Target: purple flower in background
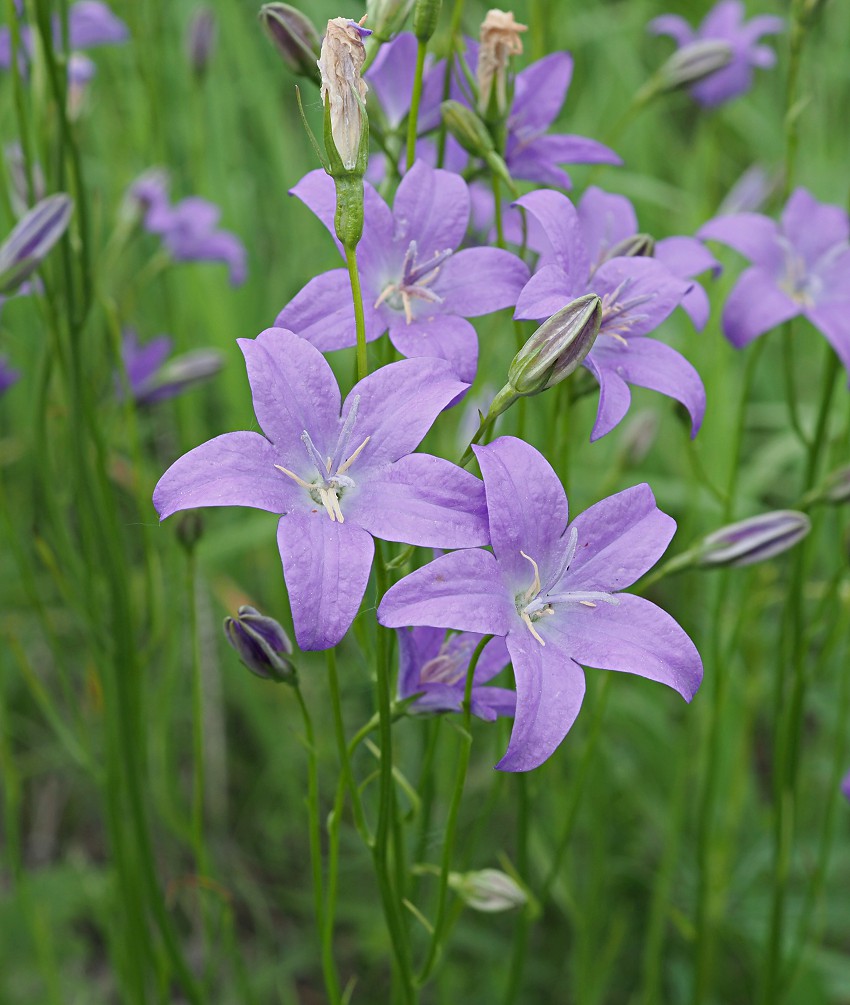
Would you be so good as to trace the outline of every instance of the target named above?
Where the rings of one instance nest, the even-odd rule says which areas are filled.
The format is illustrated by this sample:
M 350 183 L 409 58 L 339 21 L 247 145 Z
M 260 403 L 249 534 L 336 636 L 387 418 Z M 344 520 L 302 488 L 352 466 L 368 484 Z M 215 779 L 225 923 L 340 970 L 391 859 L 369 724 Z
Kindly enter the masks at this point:
M 18 381 L 21 375 L 19 371 L 9 365 L 5 357 L 0 354 L 0 395 L 4 394 L 10 387 Z
M 850 772 L 844 778 L 842 782 L 841 788 L 842 792 L 847 799 L 850 800 Z
M 670 685 L 689 701 L 702 681 L 702 662 L 691 640 L 668 614 L 644 598 L 618 592 L 633 583 L 659 560 L 673 535 L 676 523 L 658 509 L 648 485 L 639 485 L 597 503 L 569 524 L 566 495 L 551 466 L 531 445 L 512 437 L 502 437 L 489 446 L 474 448 L 483 474 L 493 552 L 471 548 L 445 555 L 409 575 L 387 592 L 378 609 L 379 622 L 390 627 L 420 624 L 505 637 L 516 680 L 516 714 L 510 744 L 497 769 L 512 771 L 531 770 L 549 757 L 565 736 L 579 711 L 585 689 L 583 665 L 635 674 Z
M 682 48 L 695 42 L 725 41 L 732 47 L 732 59 L 729 64 L 690 87 L 689 91 L 695 100 L 707 107 L 719 105 L 748 91 L 752 85 L 754 68 L 770 68 L 776 63 L 776 55 L 772 49 L 758 43 L 762 35 L 780 33 L 784 27 L 783 18 L 762 14 L 744 24 L 744 5 L 738 0 L 721 0 L 707 15 L 696 31 L 679 15 L 662 15 L 649 23 L 648 30 L 655 35 L 668 35 Z
M 130 36 L 126 24 L 114 14 L 107 4 L 96 0 L 80 0 L 69 7 L 68 14 L 68 42 L 71 50 L 84 49 L 107 45 L 124 43 Z M 0 29 L 0 69 L 8 69 L 11 64 L 11 35 L 8 26 Z M 20 30 L 22 66 L 25 70 L 33 50 L 32 28 L 22 23 Z M 57 16 L 53 18 L 53 40 L 55 49 L 60 52 L 63 47 L 63 31 L 61 21 Z M 18 14 L 22 13 L 19 7 Z
M 686 407 L 692 419 L 692 437 L 699 431 L 705 408 L 705 390 L 694 367 L 674 349 L 647 335 L 660 325 L 682 301 L 693 284 L 678 277 L 662 262 L 647 257 L 615 257 L 604 260 L 609 218 L 590 212 L 596 198 L 585 204 L 583 219 L 566 196 L 550 190 L 539 190 L 523 196 L 518 202 L 534 219 L 548 242 L 548 249 L 541 257 L 542 264 L 519 296 L 515 316 L 524 319 L 541 319 L 552 315 L 572 300 L 592 291 L 602 298 L 603 315 L 598 337 L 583 363 L 600 384 L 599 408 L 590 440 L 596 440 L 611 431 L 624 417 L 630 405 L 629 384 L 645 387 L 674 398 Z M 681 258 L 686 269 L 696 262 L 688 244 Z
M 419 695 L 410 707 L 410 712 L 427 711 L 462 711 L 467 671 L 472 655 L 483 636 L 472 632 L 452 633 L 448 637 L 442 628 L 416 627 L 412 629 L 398 629 L 399 663 L 398 696 L 401 700 Z M 492 638 L 482 651 L 474 672 L 471 700 L 471 712 L 486 721 L 494 721 L 499 715 L 514 716 L 516 693 L 509 689 L 489 685 L 489 681 L 508 665 L 510 658 L 503 638 Z
M 40 201 L 22 217 L 0 247 L 0 295 L 7 295 L 20 289 L 25 280 L 39 267 L 49 252 L 66 231 L 73 211 L 73 202 L 69 196 L 63 193 L 56 193 Z
M 179 510 L 208 506 L 248 506 L 281 515 L 277 538 L 299 647 L 305 650 L 331 648 L 341 640 L 356 614 L 367 585 L 374 551 L 372 536 L 427 547 L 454 548 L 488 543 L 482 483 L 469 473 L 441 458 L 413 452 L 441 410 L 464 389 L 444 361 L 435 359 L 406 360 L 386 366 L 358 382 L 343 403 L 331 368 L 318 350 L 288 330 L 272 328 L 252 339 L 238 339 L 246 361 L 256 417 L 266 436 L 250 431 L 226 433 L 196 448 L 175 462 L 158 482 L 153 500 L 161 520 Z
M 850 220 L 843 208 L 818 202 L 804 188 L 797 188 L 790 197 L 782 213 L 780 224 L 761 214 L 742 213 L 714 218 L 702 227 L 698 236 L 727 244 L 754 263 L 739 278 L 723 307 L 723 328 L 727 337 L 738 349 L 780 324 L 802 314 L 830 341 L 844 367 L 850 370 Z
M 173 341 L 169 336 L 159 335 L 143 345 L 139 342 L 136 332 L 128 329 L 122 335 L 122 359 L 131 396 L 140 405 L 148 405 L 176 396 L 191 386 L 209 379 L 221 370 L 223 363 L 222 355 L 214 349 L 202 348 L 179 355 L 166 364 L 167 358 L 173 349 Z M 124 396 L 123 381 L 117 380 L 118 397 L 121 401 Z
M 473 248 L 456 251 L 467 230 L 470 206 L 467 184 L 458 176 L 417 161 L 399 184 L 392 212 L 368 182 L 365 186 L 365 225 L 358 252 L 367 341 L 372 341 L 387 331 L 395 348 L 406 357 L 438 357 L 451 363 L 460 379 L 470 384 L 475 376 L 478 352 L 476 331 L 467 319 L 514 305 L 529 275 L 527 266 L 515 255 L 496 248 Z M 329 271 L 312 279 L 278 315 L 275 324 L 297 332 L 323 351 L 354 346 L 357 339 L 347 269 Z M 333 180 L 318 169 L 305 176 L 292 190 L 334 234 L 335 191 Z

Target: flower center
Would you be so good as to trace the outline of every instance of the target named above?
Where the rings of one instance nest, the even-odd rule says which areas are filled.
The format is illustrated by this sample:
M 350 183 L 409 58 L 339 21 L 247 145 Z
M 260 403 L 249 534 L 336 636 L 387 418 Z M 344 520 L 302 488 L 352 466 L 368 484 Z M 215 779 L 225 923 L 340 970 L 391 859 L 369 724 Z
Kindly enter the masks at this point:
M 602 317 L 600 325 L 599 335 L 608 335 L 624 345 L 628 345 L 626 337 L 631 327 L 637 322 L 646 320 L 648 315 L 634 312 L 637 308 L 654 299 L 654 294 L 643 294 L 629 298 L 625 295 L 634 280 L 630 278 L 626 278 L 612 291 L 602 296 Z
M 384 303 L 396 311 L 403 311 L 408 324 L 413 322 L 412 300 L 416 299 L 438 304 L 443 303 L 443 298 L 430 289 L 430 285 L 437 277 L 443 264 L 453 253 L 451 249 L 435 252 L 431 258 L 421 263 L 418 262 L 418 243 L 414 240 L 409 243 L 402 265 L 402 274 L 398 282 L 388 284 L 374 303 L 375 310 Z
M 535 623 L 543 618 L 555 614 L 557 605 L 577 604 L 594 609 L 599 601 L 615 605 L 620 602 L 614 595 L 601 591 L 568 590 L 558 589 L 563 586 L 562 581 L 569 569 L 577 548 L 577 529 L 572 527 L 565 555 L 554 576 L 550 577 L 549 585 L 542 587 L 538 564 L 533 558 L 521 550 L 520 553 L 532 566 L 534 574 L 531 585 L 523 592 L 515 596 L 516 611 L 533 636 L 544 647 L 546 643 L 535 627 Z
M 316 477 L 313 481 L 308 481 L 289 469 L 277 464 L 276 468 L 306 490 L 313 501 L 322 505 L 332 522 L 344 523 L 340 501 L 347 490 L 356 486 L 354 480 L 347 473 L 371 439 L 369 435 L 349 454 L 349 448 L 360 400 L 359 394 L 354 400 L 340 431 L 333 455 L 323 458 L 316 448 L 307 430 L 303 431 L 301 438 L 315 469 Z

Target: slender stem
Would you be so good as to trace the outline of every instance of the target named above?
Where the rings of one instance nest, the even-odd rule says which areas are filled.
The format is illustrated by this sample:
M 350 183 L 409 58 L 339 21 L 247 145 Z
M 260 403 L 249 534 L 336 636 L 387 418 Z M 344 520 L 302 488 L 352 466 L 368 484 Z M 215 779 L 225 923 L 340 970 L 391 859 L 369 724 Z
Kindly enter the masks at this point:
M 356 247 L 345 246 L 345 254 L 352 294 L 355 318 L 356 334 L 356 361 L 358 381 L 364 379 L 369 372 L 366 345 L 365 319 L 359 273 L 357 263 Z
M 457 39 L 459 34 L 465 0 L 455 0 L 451 17 L 449 33 L 449 49 L 446 55 L 446 59 L 443 85 L 442 100 L 448 99 L 451 91 L 451 79 L 456 53 Z M 441 119 L 438 136 L 437 166 L 441 168 L 444 164 L 447 134 L 445 124 Z
M 505 249 L 506 245 L 504 233 L 500 178 L 494 173 L 492 176 L 492 188 L 494 200 L 494 216 L 497 240 L 498 248 Z
M 406 170 L 410 170 L 415 160 L 416 154 L 416 146 L 418 127 L 418 118 L 422 92 L 425 62 L 427 51 L 427 41 L 419 39 L 417 45 L 417 57 L 408 121 L 406 156 Z
M 510 965 L 504 998 L 504 1005 L 513 1005 L 519 998 L 527 953 L 530 933 L 530 917 L 528 904 L 523 909 L 517 922 Z M 523 774 L 516 774 L 514 781 L 517 787 L 517 835 L 516 868 L 523 881 L 527 881 L 529 864 L 528 853 L 528 844 L 530 817 L 527 779 Z
M 366 822 L 359 790 L 355 781 L 351 764 L 351 754 L 345 738 L 345 731 L 340 690 L 336 665 L 336 653 L 334 649 L 329 649 L 326 654 L 329 684 L 331 694 L 334 725 L 341 771 L 343 780 L 351 798 L 355 824 L 360 835 L 367 847 L 371 847 L 373 840 Z

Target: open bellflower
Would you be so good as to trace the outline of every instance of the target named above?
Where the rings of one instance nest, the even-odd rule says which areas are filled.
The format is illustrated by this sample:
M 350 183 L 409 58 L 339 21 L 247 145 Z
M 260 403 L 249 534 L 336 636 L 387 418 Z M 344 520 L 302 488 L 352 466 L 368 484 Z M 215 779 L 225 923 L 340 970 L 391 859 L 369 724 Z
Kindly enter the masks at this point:
M 474 448 L 484 479 L 492 551 L 467 549 L 446 554 L 406 577 L 387 592 L 378 608 L 378 620 L 386 626 L 426 625 L 505 637 L 516 681 L 516 715 L 508 750 L 496 767 L 508 771 L 528 771 L 545 761 L 562 741 L 577 715 L 586 689 L 582 665 L 632 673 L 667 684 L 690 701 L 702 680 L 702 664 L 697 650 L 682 628 L 665 612 L 646 599 L 621 592 L 654 565 L 666 549 L 675 530 L 675 521 L 658 509 L 648 485 L 638 485 L 599 502 L 569 523 L 565 491 L 545 458 L 524 441 L 504 436 L 488 446 Z
M 462 711 L 467 671 L 472 655 L 484 636 L 471 632 L 452 633 L 447 636 L 442 628 L 421 627 L 398 629 L 399 663 L 398 698 L 404 699 L 419 695 L 409 708 L 411 712 Z M 503 638 L 495 637 L 483 648 L 474 671 L 471 698 L 471 713 L 487 721 L 493 721 L 500 715 L 513 717 L 516 701 L 515 691 L 488 683 L 509 664 L 510 658 Z
M 782 212 L 779 223 L 759 213 L 741 213 L 716 217 L 701 228 L 697 236 L 725 243 L 754 263 L 743 272 L 730 293 L 723 310 L 723 330 L 730 342 L 739 349 L 783 322 L 802 314 L 829 340 L 844 367 L 850 371 L 850 217 L 841 207 L 818 202 L 807 190 L 798 187 L 791 195 Z
M 298 645 L 302 650 L 329 649 L 341 640 L 356 614 L 368 582 L 374 550 L 372 536 L 424 547 L 457 548 L 488 542 L 482 482 L 452 463 L 427 454 L 412 454 L 441 410 L 465 388 L 444 361 L 433 359 L 403 360 L 380 369 L 358 382 L 344 402 L 329 364 L 315 347 L 291 332 L 272 327 L 253 339 L 237 340 L 246 361 L 256 417 L 266 436 L 250 431 L 226 433 L 200 445 L 176 461 L 161 478 L 152 497 L 161 520 L 179 510 L 208 506 L 247 506 L 281 515 L 277 536 Z
M 668 345 L 647 336 L 665 320 L 681 302 L 693 284 L 670 271 L 667 265 L 653 258 L 616 256 L 599 260 L 605 246 L 605 218 L 586 213 L 584 221 L 566 195 L 549 190 L 539 190 L 523 196 L 516 204 L 526 209 L 544 236 L 549 248 L 541 255 L 541 264 L 518 298 L 515 317 L 525 319 L 541 319 L 558 312 L 564 305 L 588 293 L 595 293 L 602 299 L 602 316 L 598 336 L 582 364 L 600 384 L 599 408 L 590 440 L 596 440 L 611 431 L 624 417 L 630 405 L 629 383 L 648 388 L 678 400 L 691 415 L 692 437 L 699 431 L 705 408 L 705 391 L 697 371 L 682 355 Z M 684 269 L 690 269 L 691 251 L 684 252 L 681 259 Z
M 732 50 L 732 59 L 728 64 L 691 86 L 688 91 L 699 104 L 709 107 L 724 103 L 748 91 L 752 85 L 754 68 L 770 68 L 776 63 L 776 56 L 773 50 L 758 42 L 763 35 L 780 33 L 784 27 L 783 18 L 763 14 L 744 23 L 744 5 L 738 0 L 722 0 L 713 7 L 696 30 L 680 16 L 669 14 L 658 17 L 649 23 L 648 29 L 652 34 L 671 36 L 679 47 L 684 48 L 698 42 L 720 41 L 728 43 Z
M 121 44 L 129 39 L 129 32 L 125 23 L 113 13 L 109 5 L 99 0 L 79 0 L 68 7 L 68 42 L 71 50 L 87 49 L 105 45 Z M 26 68 L 33 51 L 33 30 L 28 24 L 21 24 L 20 37 L 23 51 L 21 55 L 22 69 Z M 9 28 L 4 26 L 0 30 L 0 69 L 8 69 L 11 63 L 11 37 Z M 60 18 L 55 16 L 52 23 L 54 47 L 58 53 L 62 51 L 64 35 Z
M 357 252 L 362 291 L 367 342 L 386 332 L 400 354 L 410 357 L 438 357 L 451 363 L 462 382 L 471 383 L 475 376 L 478 351 L 476 331 L 467 319 L 514 305 L 529 275 L 527 266 L 512 253 L 497 248 L 473 248 L 456 251 L 467 230 L 470 207 L 467 185 L 459 176 L 417 161 L 400 182 L 392 211 L 368 183 L 364 185 L 364 230 Z M 348 272 L 343 267 L 314 277 L 279 314 L 274 324 L 297 332 L 323 351 L 352 347 L 357 343 Z M 334 233 L 335 192 L 333 181 L 322 170 L 310 172 L 291 191 Z

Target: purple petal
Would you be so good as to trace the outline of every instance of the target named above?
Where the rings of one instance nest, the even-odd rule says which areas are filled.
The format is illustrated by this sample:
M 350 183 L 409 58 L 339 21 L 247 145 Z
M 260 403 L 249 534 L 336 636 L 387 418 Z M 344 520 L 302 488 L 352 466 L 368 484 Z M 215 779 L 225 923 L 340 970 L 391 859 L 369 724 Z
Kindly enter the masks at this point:
M 304 455 L 302 434 L 306 429 L 317 443 L 331 448 L 336 439 L 340 413 L 340 393 L 333 371 L 320 352 L 308 342 L 285 329 L 271 328 L 264 331 L 255 339 L 237 339 L 244 356 L 252 393 L 255 414 L 262 429 L 284 457 L 291 454 Z
M 121 355 L 130 389 L 134 394 L 160 369 L 173 348 L 173 341 L 168 335 L 160 335 L 141 345 L 134 330 L 126 330 L 122 337 Z
M 656 260 L 662 262 L 672 273 L 680 278 L 691 278 L 710 269 L 717 275 L 721 270 L 721 266 L 705 246 L 696 238 L 685 236 L 674 236 L 658 241 L 655 246 L 654 255 Z
M 583 240 L 579 216 L 571 201 L 563 194 L 547 190 L 537 190 L 521 197 L 515 204 L 522 207 L 537 221 L 551 246 L 551 255 L 546 256 L 547 261 L 558 266 L 570 279 L 572 288 L 577 289 L 584 283 L 590 273 L 590 257 Z
M 435 169 L 418 159 L 401 180 L 394 202 L 395 240 L 406 248 L 411 239 L 417 242 L 418 260 L 422 262 L 445 250 L 454 250 L 464 238 L 469 221 L 470 201 L 466 184 L 460 176 L 448 171 Z
M 515 305 L 520 293 L 530 276 L 528 266 L 514 254 L 498 248 L 472 248 L 459 251 L 450 257 L 442 267 L 432 288 L 443 300 L 440 309 L 442 313 L 474 317 Z
M 153 495 L 153 502 L 161 520 L 180 510 L 210 506 L 245 506 L 279 514 L 289 509 L 298 494 L 296 485 L 274 468 L 279 456 L 274 446 L 260 434 L 248 430 L 223 434 L 193 449 L 173 463 L 159 480 Z
M 468 549 L 444 555 L 407 576 L 388 590 L 380 603 L 377 614 L 379 623 L 388 627 L 400 628 L 410 625 L 424 625 L 505 636 L 517 618 L 516 611 L 502 584 L 497 561 L 490 552 L 479 549 Z
M 504 637 L 496 636 L 487 644 L 481 654 L 475 672 L 474 677 L 475 685 L 487 683 L 496 676 L 511 662 Z
M 685 294 L 680 305 L 690 318 L 697 331 L 703 331 L 709 319 L 711 308 L 708 296 L 704 288 L 698 283 L 694 282 L 690 289 Z
M 645 598 L 619 593 L 617 605 L 601 604 L 592 609 L 576 603 L 558 611 L 556 616 L 542 620 L 537 624 L 548 648 L 557 649 L 584 666 L 630 673 L 666 684 L 690 701 L 702 681 L 702 661 L 691 639 L 671 616 Z
M 350 503 L 346 498 L 346 514 L 376 537 L 418 546 L 444 548 L 467 548 L 490 543 L 483 484 L 479 479 L 447 460 L 426 454 L 411 454 L 381 469 L 372 470 L 352 494 Z
M 509 135 L 505 159 L 511 174 L 515 179 L 524 179 L 537 182 L 542 185 L 566 189 L 572 189 L 572 182 L 568 173 L 558 166 L 547 142 L 549 138 L 545 135 L 536 137 L 520 144 L 513 136 Z
M 739 32 L 744 18 L 744 7 L 740 0 L 719 0 L 711 9 L 700 24 L 699 37 L 703 39 L 734 39 Z
M 322 508 L 317 511 L 296 510 L 282 517 L 278 526 L 278 544 L 291 607 L 296 640 L 301 650 L 317 650 L 331 648 L 341 641 L 357 613 L 368 582 L 374 551 L 373 539 L 365 530 L 350 522 L 340 523 L 330 520 Z
M 806 310 L 805 314 L 812 324 L 822 332 L 834 349 L 842 364 L 850 376 L 850 303 L 846 300 L 822 304 Z
M 108 44 L 116 44 L 126 41 L 129 37 L 129 29 L 111 10 L 108 5 L 97 0 L 78 0 L 69 7 L 68 18 L 69 44 L 72 49 L 88 48 Z
M 695 33 L 690 24 L 681 17 L 671 14 L 667 14 L 654 18 L 647 26 L 647 30 L 653 35 L 666 35 L 673 38 L 679 47 L 686 45 L 694 41 L 696 37 Z
M 772 274 L 759 267 L 751 267 L 743 272 L 726 301 L 722 318 L 724 333 L 734 346 L 741 348 L 757 337 L 801 313 L 803 307 L 778 288 Z
M 782 213 L 782 227 L 794 250 L 802 256 L 806 264 L 811 268 L 825 252 L 840 244 L 846 244 L 850 235 L 850 221 L 846 212 L 839 206 L 820 203 L 805 189 L 797 188 L 790 197 Z
M 676 530 L 676 522 L 657 507 L 653 493 L 647 484 L 640 484 L 599 501 L 574 519 L 567 533 L 574 527 L 578 535 L 576 552 L 565 578 L 571 590 L 615 592 L 627 588 L 657 563 L 666 550 Z
M 522 290 L 518 298 L 514 317 L 518 319 L 528 319 L 539 320 L 552 316 L 577 296 L 580 288 L 573 284 L 569 275 L 556 265 L 547 265 L 539 269 Z
M 463 318 L 450 315 L 438 314 L 430 318 L 414 320 L 409 326 L 402 318 L 391 325 L 389 335 L 391 341 L 401 354 L 409 358 L 430 357 L 446 360 L 451 366 L 459 380 L 467 384 L 473 384 L 477 371 L 478 349 L 477 334 L 472 324 Z
M 733 58 L 731 63 L 695 84 L 689 89 L 692 97 L 705 107 L 715 107 L 745 93 L 751 88 L 753 81 L 753 70 L 745 55 L 739 51 L 735 53 L 733 41 Z
M 756 41 L 766 34 L 776 34 L 785 31 L 785 22 L 783 18 L 770 15 L 759 15 L 754 17 L 742 27 L 741 36 L 751 43 Z
M 665 266 L 651 258 L 632 257 L 609 259 L 595 272 L 589 283 L 590 289 L 604 299 L 602 324 L 600 334 L 613 332 L 627 338 L 645 335 L 657 328 L 672 312 L 681 301 L 691 284 L 674 276 Z
M 608 193 L 597 187 L 591 186 L 585 191 L 578 205 L 578 218 L 582 239 L 594 267 L 599 265 L 611 247 L 638 231 L 638 221 L 632 204 L 625 196 Z
M 615 428 L 628 412 L 631 400 L 629 387 L 615 371 L 607 367 L 597 365 L 594 358 L 594 352 L 592 348 L 582 365 L 588 369 L 597 380 L 600 386 L 600 394 L 596 419 L 590 439 L 593 443 Z
M 508 122 L 508 129 L 516 134 L 521 141 L 524 137 L 544 132 L 557 117 L 564 102 L 572 78 L 573 62 L 571 54 L 566 52 L 555 52 L 535 62 L 518 73 L 515 78 L 514 95 Z
M 417 40 L 413 34 L 405 32 L 381 47 L 366 75 L 368 83 L 384 112 L 389 126 L 394 129 L 401 123 L 409 111 L 414 78 L 417 54 Z
M 445 635 L 445 630 L 436 628 L 419 626 L 411 629 L 401 628 L 396 630 L 399 654 L 398 695 L 401 699 L 410 697 L 419 691 L 420 672 L 423 665 L 438 655 Z
M 515 437 L 503 436 L 487 446 L 474 448 L 484 480 L 492 546 L 507 586 L 510 590 L 528 587 L 533 580 L 533 568 L 528 558 L 523 557 L 522 552 L 538 563 L 543 584 L 561 563 L 566 544 L 562 539 L 568 521 L 568 505 L 563 487 L 547 460 L 529 444 Z
M 275 326 L 291 330 L 324 352 L 356 345 L 356 331 L 350 282 L 347 269 L 336 269 L 316 276 L 284 307 L 275 320 Z M 369 291 L 363 290 L 367 342 L 375 341 L 386 329 L 386 325 L 380 313 L 374 310 L 369 299 Z
M 508 749 L 495 768 L 505 771 L 527 771 L 539 766 L 552 754 L 566 735 L 578 714 L 585 693 L 585 681 L 582 669 L 555 647 L 541 646 L 526 630 L 516 630 L 508 634 L 507 643 L 512 660 L 517 692 L 515 719 Z
M 763 268 L 776 274 L 782 270 L 784 263 L 784 253 L 777 224 L 769 218 L 760 214 L 747 212 L 716 217 L 705 224 L 698 232 L 697 237 L 703 240 L 715 240 L 725 244 Z
M 543 143 L 548 157 L 557 164 L 596 164 L 621 165 L 623 162 L 619 155 L 603 144 L 590 138 L 573 134 L 553 134 L 538 138 L 536 144 Z

